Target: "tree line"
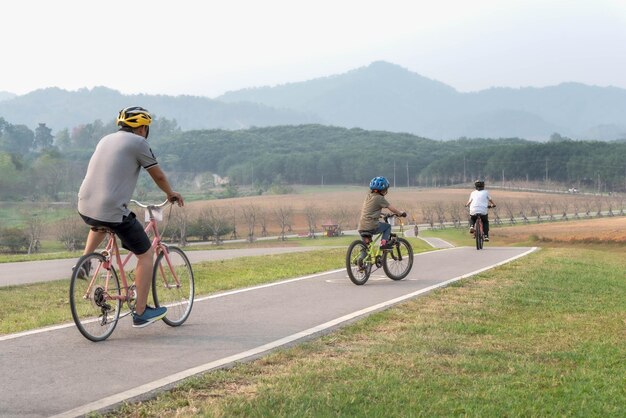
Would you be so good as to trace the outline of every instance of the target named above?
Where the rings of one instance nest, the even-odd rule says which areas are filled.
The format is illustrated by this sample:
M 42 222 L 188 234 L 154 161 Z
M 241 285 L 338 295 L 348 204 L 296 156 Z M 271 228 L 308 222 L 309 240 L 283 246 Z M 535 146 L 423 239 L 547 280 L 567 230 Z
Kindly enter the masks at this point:
M 364 184 L 372 177 L 383 174 L 397 186 L 444 186 L 468 182 L 476 178 L 483 178 L 491 183 L 514 181 L 567 183 L 572 186 L 601 191 L 626 191 L 626 141 L 576 141 L 554 134 L 549 142 L 540 143 L 517 138 L 463 138 L 447 141 L 438 141 L 409 134 L 315 125 L 281 126 L 235 130 L 200 130 L 182 131 L 175 120 L 156 117 L 150 131 L 150 144 L 165 171 L 172 176 L 178 188 L 191 190 L 213 187 L 212 173 L 229 179 L 232 186 L 249 186 L 264 191 L 272 185 L 307 184 Z M 89 158 L 100 138 L 116 129 L 114 121 L 103 122 L 99 120 L 53 133 L 43 122 L 32 130 L 24 125 L 14 125 L 0 117 L 0 200 L 35 199 L 67 200 L 75 196 L 86 169 Z M 152 189 L 147 177 L 139 185 L 140 192 Z
M 312 203 L 298 209 L 287 204 L 268 208 L 252 203 L 237 205 L 225 205 L 216 200 L 204 205 L 200 210 L 192 211 L 176 209 L 165 216 L 159 227 L 164 240 L 184 245 L 192 241 L 208 241 L 219 244 L 228 239 L 244 239 L 251 242 L 263 237 L 272 236 L 285 240 L 289 233 L 314 238 L 324 233 L 324 223 L 331 219 L 337 233 L 358 228 L 359 206 L 347 202 L 330 205 L 323 203 Z M 597 218 L 601 217 L 624 216 L 626 208 L 626 196 L 576 195 L 547 195 L 542 199 L 498 199 L 498 206 L 490 211 L 490 218 L 494 225 Z M 44 238 L 53 239 L 69 251 L 83 249 L 87 235 L 85 223 L 77 216 L 67 216 L 53 222 L 45 221 L 43 205 L 22 213 L 22 227 L 0 228 L 0 253 L 35 253 L 41 249 L 41 242 Z M 405 225 L 426 225 L 431 228 L 467 227 L 468 215 L 462 202 L 450 202 L 436 201 L 431 203 L 413 202 L 401 202 L 408 214 Z

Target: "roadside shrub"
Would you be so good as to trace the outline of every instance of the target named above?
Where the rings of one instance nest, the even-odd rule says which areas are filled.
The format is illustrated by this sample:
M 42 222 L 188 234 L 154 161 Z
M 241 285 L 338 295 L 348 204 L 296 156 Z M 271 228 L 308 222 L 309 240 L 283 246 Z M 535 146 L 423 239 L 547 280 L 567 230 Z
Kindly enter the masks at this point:
M 16 228 L 8 228 L 0 231 L 0 247 L 13 253 L 17 253 L 21 251 L 27 251 L 30 242 L 28 234 L 24 231 Z

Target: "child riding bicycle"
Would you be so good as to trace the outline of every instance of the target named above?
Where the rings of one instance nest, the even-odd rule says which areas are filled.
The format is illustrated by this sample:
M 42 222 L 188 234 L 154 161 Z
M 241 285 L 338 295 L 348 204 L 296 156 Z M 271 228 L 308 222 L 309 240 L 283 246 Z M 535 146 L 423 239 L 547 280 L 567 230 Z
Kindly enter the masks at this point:
M 489 237 L 488 235 L 489 231 L 488 208 L 494 207 L 496 206 L 490 196 L 489 192 L 484 189 L 486 183 L 482 180 L 477 180 L 474 182 L 475 190 L 471 193 L 468 201 L 465 205 L 465 207 L 469 207 L 470 217 L 470 233 L 474 234 L 474 226 L 478 216 L 482 220 L 484 232 L 484 240 L 489 242 Z
M 406 217 L 407 213 L 392 206 L 385 198 L 388 192 L 389 184 L 388 180 L 384 177 L 379 176 L 372 179 L 369 186 L 370 190 L 364 201 L 362 206 L 358 228 L 359 233 L 371 233 L 372 235 L 382 233 L 381 245 L 381 249 L 391 249 L 389 242 L 391 235 L 391 225 L 387 223 L 381 222 L 379 220 L 382 209 L 386 208 L 393 213 L 399 216 Z

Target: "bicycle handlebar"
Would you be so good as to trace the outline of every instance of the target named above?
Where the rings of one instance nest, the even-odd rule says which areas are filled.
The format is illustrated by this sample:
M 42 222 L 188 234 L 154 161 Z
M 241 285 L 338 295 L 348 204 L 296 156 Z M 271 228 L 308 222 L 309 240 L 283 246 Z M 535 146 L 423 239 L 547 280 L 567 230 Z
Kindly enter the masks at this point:
M 390 218 L 397 217 L 405 217 L 407 216 L 406 212 L 401 213 L 403 214 L 387 213 L 382 213 L 380 214 L 380 218 L 382 218 L 386 221 L 385 222 Z
M 173 203 L 168 200 L 167 199 L 163 202 L 159 204 L 145 204 L 140 202 L 136 200 L 131 199 L 130 201 L 140 207 L 145 208 L 160 208 L 164 206 L 169 203 Z

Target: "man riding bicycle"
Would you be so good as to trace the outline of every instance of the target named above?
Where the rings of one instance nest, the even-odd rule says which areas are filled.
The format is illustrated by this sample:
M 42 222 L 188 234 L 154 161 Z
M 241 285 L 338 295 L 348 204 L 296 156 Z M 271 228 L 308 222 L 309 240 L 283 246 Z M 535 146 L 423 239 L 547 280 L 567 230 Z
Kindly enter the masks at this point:
M 489 231 L 488 208 L 496 206 L 490 196 L 488 191 L 484 189 L 485 185 L 484 180 L 476 180 L 474 183 L 476 189 L 471 193 L 468 201 L 464 206 L 470 208 L 470 233 L 474 233 L 474 226 L 477 219 L 480 215 L 483 224 L 484 234 L 484 240 L 489 242 L 489 237 L 488 235 Z
M 95 251 L 107 234 L 100 229 L 104 227 L 113 230 L 120 239 L 123 247 L 134 253 L 137 257 L 135 283 L 137 291 L 136 306 L 133 316 L 133 327 L 143 327 L 163 318 L 168 310 L 164 307 L 154 308 L 146 305 L 150 288 L 154 253 L 150 240 L 133 212 L 128 209 L 128 204 L 136 187 L 138 177 L 142 167 L 148 172 L 155 183 L 167 196 L 169 201 L 184 205 L 183 197 L 172 189 L 165 174 L 161 169 L 147 141 L 152 118 L 149 112 L 141 107 L 127 107 L 119 112 L 116 123 L 120 128 L 117 132 L 107 135 L 100 140 L 89 162 L 86 175 L 81 185 L 78 195 L 78 212 L 86 223 L 91 226 L 85 247 L 84 255 Z M 79 276 L 83 275 L 87 272 L 78 272 Z

